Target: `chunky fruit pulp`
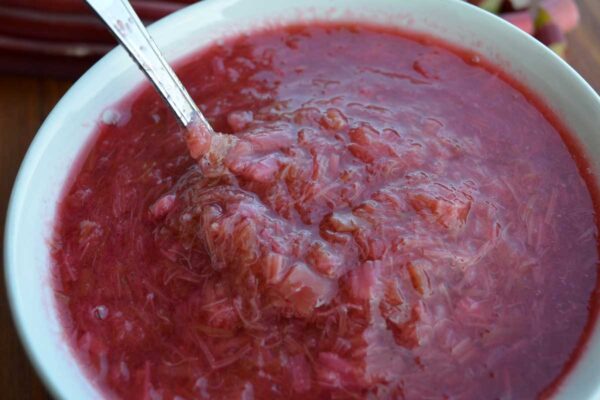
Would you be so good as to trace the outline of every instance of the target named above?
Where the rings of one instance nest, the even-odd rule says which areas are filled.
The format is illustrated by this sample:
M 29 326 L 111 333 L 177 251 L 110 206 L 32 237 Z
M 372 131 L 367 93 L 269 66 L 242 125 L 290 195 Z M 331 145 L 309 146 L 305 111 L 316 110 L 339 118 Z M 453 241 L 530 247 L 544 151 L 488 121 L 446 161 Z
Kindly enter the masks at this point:
M 177 70 L 213 126 L 239 137 L 218 173 L 190 159 L 183 134 L 149 86 L 104 113 L 94 142 L 67 190 L 57 215 L 54 248 L 56 297 L 73 350 L 93 381 L 110 397 L 132 399 L 372 398 L 393 399 L 521 399 L 539 396 L 565 374 L 583 340 L 597 277 L 598 250 L 592 197 L 578 169 L 577 161 L 542 106 L 498 71 L 479 59 L 435 40 L 368 26 L 343 24 L 298 26 L 265 30 L 225 41 L 186 60 Z

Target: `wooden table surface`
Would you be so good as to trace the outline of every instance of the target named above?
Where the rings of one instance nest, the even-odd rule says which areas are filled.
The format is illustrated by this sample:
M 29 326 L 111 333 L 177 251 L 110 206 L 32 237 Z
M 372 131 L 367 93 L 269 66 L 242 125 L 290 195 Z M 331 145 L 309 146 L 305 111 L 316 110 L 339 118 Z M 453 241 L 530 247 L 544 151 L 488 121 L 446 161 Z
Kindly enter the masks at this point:
M 3 244 L 5 214 L 12 185 L 19 166 L 32 138 L 45 117 L 68 88 L 72 82 L 46 79 L 39 79 L 0 75 L 0 250 Z M 0 398 L 6 400 L 51 399 L 36 375 L 24 353 L 14 328 L 8 307 L 4 285 L 0 285 Z M 568 60 L 600 94 L 600 0 L 578 0 L 581 7 L 582 22 L 578 29 L 569 35 L 569 49 Z

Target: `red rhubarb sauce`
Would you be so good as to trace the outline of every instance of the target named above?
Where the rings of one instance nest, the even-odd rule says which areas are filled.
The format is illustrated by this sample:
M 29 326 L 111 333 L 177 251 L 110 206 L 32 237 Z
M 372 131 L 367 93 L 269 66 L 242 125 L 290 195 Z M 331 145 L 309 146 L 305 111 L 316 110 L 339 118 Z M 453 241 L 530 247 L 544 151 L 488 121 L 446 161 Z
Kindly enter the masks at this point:
M 213 173 L 189 157 L 185 136 L 154 91 L 148 85 L 105 112 L 98 123 L 97 136 L 70 181 L 57 215 L 53 245 L 56 298 L 73 351 L 92 381 L 110 399 L 526 399 L 545 395 L 564 375 L 583 344 L 592 313 L 598 270 L 597 226 L 591 192 L 582 176 L 584 161 L 543 106 L 500 71 L 474 56 L 433 39 L 369 26 L 313 24 L 264 30 L 223 41 L 182 62 L 178 72 L 214 128 L 240 138 L 223 162 L 227 172 Z

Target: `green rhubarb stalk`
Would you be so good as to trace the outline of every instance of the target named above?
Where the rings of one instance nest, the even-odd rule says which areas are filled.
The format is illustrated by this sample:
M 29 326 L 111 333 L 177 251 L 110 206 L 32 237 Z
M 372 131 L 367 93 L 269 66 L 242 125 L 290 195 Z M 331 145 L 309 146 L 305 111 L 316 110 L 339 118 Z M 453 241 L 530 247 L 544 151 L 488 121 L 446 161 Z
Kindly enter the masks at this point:
M 494 13 L 498 13 L 499 12 L 503 2 L 503 0 L 484 0 L 479 3 L 479 6 L 487 11 Z

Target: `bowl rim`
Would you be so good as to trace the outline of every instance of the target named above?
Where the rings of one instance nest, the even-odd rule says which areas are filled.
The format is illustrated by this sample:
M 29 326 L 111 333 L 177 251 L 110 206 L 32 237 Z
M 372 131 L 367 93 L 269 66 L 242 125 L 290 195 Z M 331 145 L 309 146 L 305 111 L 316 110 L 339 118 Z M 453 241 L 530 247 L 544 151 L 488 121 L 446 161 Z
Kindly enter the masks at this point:
M 72 85 L 50 112 L 36 133 L 21 163 L 11 191 L 6 214 L 4 235 L 4 277 L 7 294 L 7 300 L 15 329 L 29 360 L 40 378 L 53 397 L 64 398 L 63 383 L 53 380 L 48 373 L 48 364 L 33 348 L 33 335 L 26 327 L 24 316 L 17 303 L 18 289 L 16 285 L 15 270 L 17 262 L 13 262 L 17 248 L 13 233 L 19 227 L 19 217 L 22 213 L 23 200 L 29 188 L 29 183 L 34 173 L 34 166 L 47 147 L 49 142 L 68 114 L 68 105 L 73 103 L 85 88 L 93 83 L 114 65 L 124 62 L 130 62 L 129 56 L 122 50 L 121 46 L 117 46 L 99 60 L 78 79 Z M 559 62 L 566 71 L 589 97 L 590 101 L 595 101 L 600 110 L 600 96 L 580 74 L 564 60 L 531 36 L 499 17 L 461 0 L 427 0 L 435 2 L 453 3 L 452 7 L 465 10 L 469 9 L 477 14 L 476 18 L 492 23 L 504 25 L 503 29 L 518 33 L 522 40 L 546 53 L 546 57 L 550 57 Z M 204 0 L 204 1 L 189 5 L 161 19 L 150 26 L 149 31 L 153 37 L 159 37 L 167 31 L 170 25 L 194 16 L 200 16 L 210 8 L 223 9 L 233 4 L 241 3 L 243 0 Z M 186 59 L 184 55 L 178 59 Z

